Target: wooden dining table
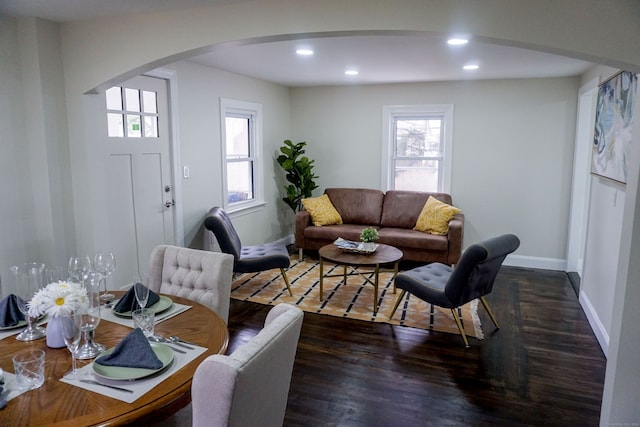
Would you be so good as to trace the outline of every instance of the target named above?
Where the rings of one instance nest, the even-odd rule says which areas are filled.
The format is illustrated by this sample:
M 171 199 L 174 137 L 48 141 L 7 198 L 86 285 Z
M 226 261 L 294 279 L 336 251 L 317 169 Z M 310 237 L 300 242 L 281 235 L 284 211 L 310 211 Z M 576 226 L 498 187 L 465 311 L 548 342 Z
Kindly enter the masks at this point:
M 133 423 L 140 425 L 165 418 L 188 404 L 191 399 L 190 391 L 192 379 L 197 366 L 210 354 L 225 354 L 228 343 L 228 330 L 224 321 L 208 307 L 184 298 L 168 295 L 173 302 L 191 306 L 188 310 L 155 325 L 155 333 L 165 336 L 177 335 L 182 339 L 207 348 L 204 353 L 168 377 L 156 387 L 132 403 L 128 403 L 60 381 L 61 377 L 71 369 L 71 354 L 66 348 L 54 349 L 47 346 L 44 338 L 30 342 L 21 342 L 10 336 L 0 341 L 0 367 L 8 372 L 13 372 L 12 356 L 25 349 L 45 349 L 45 382 L 40 388 L 28 391 L 10 400 L 5 408 L 0 411 L 0 426 L 111 426 Z M 132 329 L 126 326 L 102 320 L 95 332 L 95 341 L 109 348 L 115 347 Z M 90 361 L 79 361 L 79 367 Z

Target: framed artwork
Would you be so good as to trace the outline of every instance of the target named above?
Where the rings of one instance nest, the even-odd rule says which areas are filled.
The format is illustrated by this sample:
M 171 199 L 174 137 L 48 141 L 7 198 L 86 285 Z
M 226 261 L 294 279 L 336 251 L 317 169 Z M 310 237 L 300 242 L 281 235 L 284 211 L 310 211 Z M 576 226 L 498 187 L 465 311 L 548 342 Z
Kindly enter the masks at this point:
M 627 182 L 627 167 L 633 120 L 633 113 L 637 90 L 637 75 L 626 70 L 616 74 L 601 84 L 598 91 L 596 110 L 595 127 L 592 150 L 593 150 L 591 172 L 598 175 L 623 183 Z

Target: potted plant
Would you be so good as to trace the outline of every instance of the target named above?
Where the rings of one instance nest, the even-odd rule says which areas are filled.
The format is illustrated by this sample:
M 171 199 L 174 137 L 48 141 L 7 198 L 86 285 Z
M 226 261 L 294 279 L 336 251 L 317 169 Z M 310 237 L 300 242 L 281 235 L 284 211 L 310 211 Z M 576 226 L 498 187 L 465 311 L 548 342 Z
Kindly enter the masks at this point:
M 377 246 L 375 243 L 379 238 L 378 232 L 375 228 L 369 227 L 364 229 L 363 229 L 360 235 L 360 238 L 363 243 L 363 249 L 367 251 L 374 251 Z
M 285 185 L 286 196 L 282 200 L 296 213 L 302 209 L 302 199 L 311 197 L 312 191 L 318 187 L 314 180 L 319 177 L 312 172 L 314 161 L 303 155 L 305 151 L 306 142 L 293 143 L 289 140 L 285 140 L 283 146 L 279 149 L 282 154 L 277 157 L 278 163 L 286 173 L 286 179 L 291 184 Z

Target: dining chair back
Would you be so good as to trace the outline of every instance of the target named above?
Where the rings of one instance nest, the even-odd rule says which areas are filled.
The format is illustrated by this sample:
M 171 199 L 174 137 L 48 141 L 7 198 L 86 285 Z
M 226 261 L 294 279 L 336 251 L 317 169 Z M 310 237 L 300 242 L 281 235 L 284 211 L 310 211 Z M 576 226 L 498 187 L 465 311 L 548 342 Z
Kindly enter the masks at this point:
M 263 329 L 259 333 L 228 356 L 224 355 L 215 355 L 207 357 L 196 369 L 192 383 L 192 418 L 194 427 L 251 426 L 275 427 L 283 425 L 295 356 L 303 318 L 303 311 L 289 304 L 279 304 L 271 309 L 267 315 Z
M 148 271 L 149 288 L 155 292 L 183 297 L 207 306 L 228 323 L 231 284 L 233 272 L 233 257 L 227 254 L 193 249 L 168 245 L 159 245 L 153 249 L 149 260 Z

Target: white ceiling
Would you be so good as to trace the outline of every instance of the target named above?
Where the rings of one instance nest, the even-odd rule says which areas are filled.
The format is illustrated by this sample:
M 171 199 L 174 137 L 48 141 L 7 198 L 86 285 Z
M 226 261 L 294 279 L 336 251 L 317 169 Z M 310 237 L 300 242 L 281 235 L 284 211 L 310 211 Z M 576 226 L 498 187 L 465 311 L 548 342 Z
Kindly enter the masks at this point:
M 245 44 L 216 48 L 212 53 L 192 58 L 194 62 L 288 86 L 306 86 L 484 79 L 563 77 L 579 75 L 593 64 L 584 61 L 530 50 L 485 43 L 475 40 L 464 46 L 447 46 L 445 36 L 429 35 L 357 35 Z M 58 22 L 68 22 L 110 16 L 116 16 L 161 9 L 165 10 L 235 2 L 244 0 L 0 0 L 0 13 L 27 16 L 36 16 Z M 311 48 L 316 53 L 308 58 L 295 55 L 295 50 L 302 47 Z M 463 71 L 462 66 L 469 63 L 477 64 L 480 68 L 474 71 Z M 359 70 L 358 76 L 345 76 L 344 71 L 349 67 Z

